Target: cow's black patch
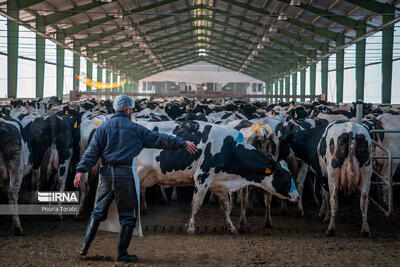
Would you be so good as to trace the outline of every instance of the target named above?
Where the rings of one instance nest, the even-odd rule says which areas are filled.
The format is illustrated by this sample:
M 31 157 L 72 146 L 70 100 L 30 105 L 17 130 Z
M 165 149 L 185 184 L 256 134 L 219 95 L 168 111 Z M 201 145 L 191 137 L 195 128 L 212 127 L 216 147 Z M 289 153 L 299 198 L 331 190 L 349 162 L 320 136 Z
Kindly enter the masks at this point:
M 253 123 L 247 120 L 241 120 L 239 124 L 234 127 L 235 130 L 240 131 L 241 129 L 249 127 L 253 125 Z
M 205 143 L 207 142 L 210 131 L 212 127 L 211 125 L 206 125 L 204 128 L 202 135 L 202 142 Z
M 63 165 L 60 169 L 60 174 L 62 177 L 65 173 L 66 169 Z
M 370 156 L 368 148 L 368 143 L 366 140 L 364 135 L 362 134 L 356 134 L 355 137 L 355 151 L 356 157 L 359 163 L 359 168 L 363 167 L 363 165 L 369 165 L 369 158 Z
M 334 150 L 334 140 L 332 137 L 329 144 L 330 152 L 333 156 Z
M 326 155 L 326 147 L 327 149 L 326 140 L 326 136 L 323 136 L 321 139 L 319 150 L 319 153 L 322 158 L 324 158 Z
M 19 155 L 20 155 L 22 148 L 21 140 L 19 131 L 18 130 L 14 125 L 4 122 L 0 122 L 0 151 L 1 151 L 3 155 L 5 160 L 9 161 L 16 160 Z
M 157 132 L 159 131 L 158 127 L 154 127 L 152 131 Z
M 221 117 L 222 120 L 226 119 L 232 115 L 234 113 L 230 112 L 228 112 Z
M 351 141 L 350 134 L 348 133 L 342 133 L 337 139 L 337 147 L 335 155 L 332 161 L 331 166 L 334 168 L 338 168 L 342 166 L 344 162 L 344 160 L 348 157 L 349 151 L 349 142 Z

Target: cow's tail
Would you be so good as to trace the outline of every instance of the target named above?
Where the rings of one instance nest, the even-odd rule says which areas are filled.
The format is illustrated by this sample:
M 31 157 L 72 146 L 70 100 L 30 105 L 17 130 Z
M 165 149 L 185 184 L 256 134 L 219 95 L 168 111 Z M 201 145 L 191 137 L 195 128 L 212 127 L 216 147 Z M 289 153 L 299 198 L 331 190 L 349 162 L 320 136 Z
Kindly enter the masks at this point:
M 357 160 L 355 160 L 356 155 L 355 154 L 355 149 L 356 141 L 353 135 L 355 131 L 351 131 L 349 135 L 349 159 L 347 175 L 348 174 L 347 180 L 348 182 L 348 194 L 351 195 L 355 190 L 358 185 L 359 181 L 359 165 Z

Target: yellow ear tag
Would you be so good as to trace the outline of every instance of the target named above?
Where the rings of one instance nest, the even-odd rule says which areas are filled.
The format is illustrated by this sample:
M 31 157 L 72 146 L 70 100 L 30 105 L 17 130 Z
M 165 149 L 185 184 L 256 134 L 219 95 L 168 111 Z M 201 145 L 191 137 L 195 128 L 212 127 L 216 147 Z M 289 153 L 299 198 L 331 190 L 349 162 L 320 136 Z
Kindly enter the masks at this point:
M 273 116 L 277 115 L 276 114 L 275 110 L 271 110 L 271 115 Z
M 272 172 L 270 168 L 267 168 L 265 171 L 266 174 L 271 174 Z
M 75 121 L 74 126 L 74 128 L 77 128 L 78 127 L 78 123 L 79 122 Z
M 66 111 L 65 109 L 65 115 L 68 115 L 69 114 L 67 109 Z
M 52 108 L 50 106 L 49 111 L 52 111 Z
M 253 125 L 252 124 L 251 130 L 254 132 L 258 132 L 260 130 L 261 126 L 261 125 L 257 123 Z
M 101 125 L 102 122 L 99 120 L 98 120 L 94 122 L 94 124 L 96 127 L 100 125 Z
M 137 111 L 137 108 L 135 106 L 134 111 Z

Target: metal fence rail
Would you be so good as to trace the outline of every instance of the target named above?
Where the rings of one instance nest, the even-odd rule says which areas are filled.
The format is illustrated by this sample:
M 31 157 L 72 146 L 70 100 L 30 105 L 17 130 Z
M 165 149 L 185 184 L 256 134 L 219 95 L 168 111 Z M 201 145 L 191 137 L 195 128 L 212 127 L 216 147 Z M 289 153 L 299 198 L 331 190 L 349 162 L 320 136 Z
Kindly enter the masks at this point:
M 378 177 L 380 181 L 375 182 L 371 182 L 371 184 L 388 186 L 389 191 L 388 200 L 388 207 L 386 208 L 382 206 L 379 202 L 370 196 L 368 197 L 374 205 L 385 214 L 386 217 L 390 217 L 393 212 L 393 186 L 398 186 L 400 183 L 398 182 L 393 183 L 392 164 L 393 159 L 400 159 L 400 157 L 398 156 L 393 157 L 391 151 L 380 144 L 374 140 L 372 140 L 372 144 L 376 148 L 372 150 L 375 151 L 377 146 L 381 149 L 388 155 L 386 156 L 379 156 L 373 155 L 372 159 L 383 159 L 388 160 L 387 165 L 388 163 L 388 170 L 386 174 L 382 174 L 373 169 L 373 173 Z M 375 133 L 395 133 L 400 134 L 400 130 L 382 130 L 370 130 L 370 134 Z

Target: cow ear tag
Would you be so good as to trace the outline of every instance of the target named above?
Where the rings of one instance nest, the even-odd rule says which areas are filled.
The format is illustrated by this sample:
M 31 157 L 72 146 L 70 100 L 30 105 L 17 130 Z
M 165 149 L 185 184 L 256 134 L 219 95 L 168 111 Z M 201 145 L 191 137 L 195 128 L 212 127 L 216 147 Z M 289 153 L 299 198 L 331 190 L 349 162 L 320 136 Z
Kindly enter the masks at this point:
M 69 114 L 67 108 L 65 111 L 65 115 L 68 115 Z
M 77 128 L 78 126 L 78 121 L 75 121 L 74 126 L 74 128 Z
M 267 168 L 265 171 L 266 174 L 271 174 L 272 172 L 270 168 Z
M 94 124 L 95 126 L 99 126 L 101 123 L 101 121 L 99 120 L 97 121 L 95 121 Z

